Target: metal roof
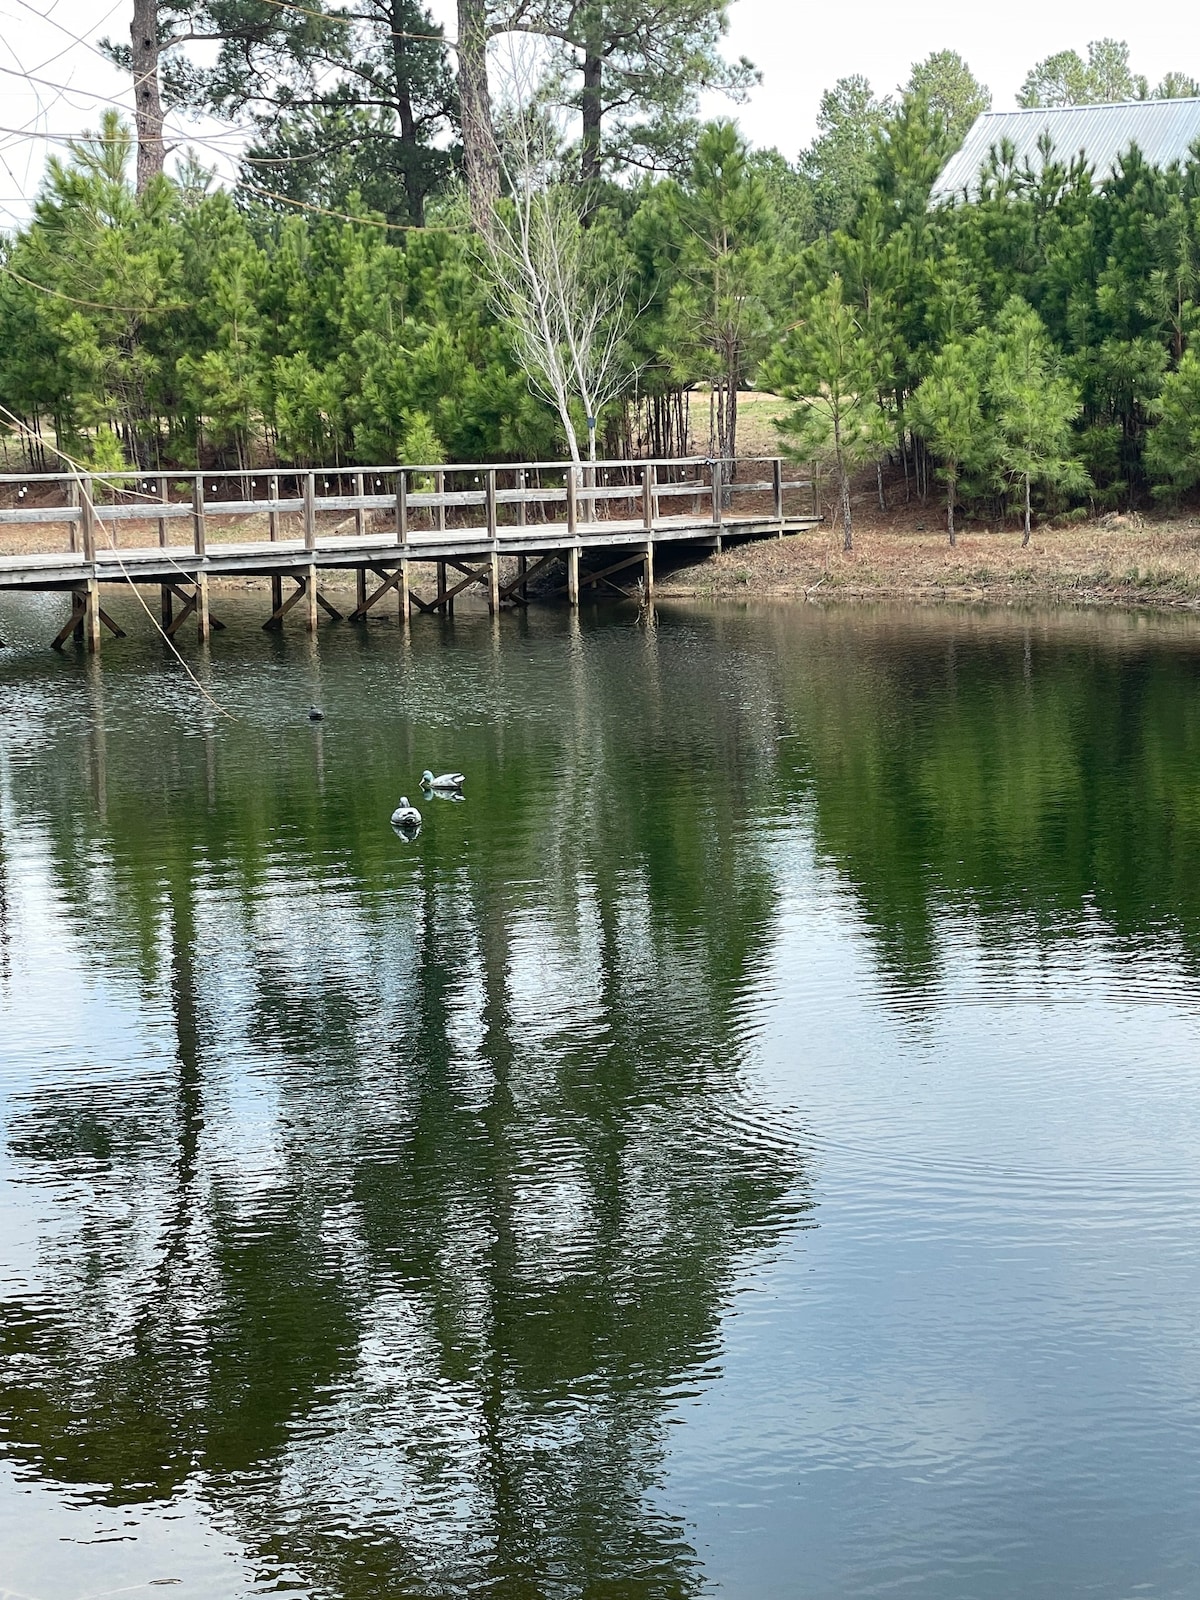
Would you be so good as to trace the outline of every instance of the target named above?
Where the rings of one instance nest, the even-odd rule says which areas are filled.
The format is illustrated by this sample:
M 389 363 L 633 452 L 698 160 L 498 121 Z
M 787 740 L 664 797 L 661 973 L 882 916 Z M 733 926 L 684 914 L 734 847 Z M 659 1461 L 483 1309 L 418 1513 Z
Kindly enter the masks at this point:
M 978 192 L 980 170 L 988 160 L 991 150 L 1007 140 L 1015 149 L 1017 167 L 1028 165 L 1040 172 L 1044 161 L 1037 143 L 1047 133 L 1053 143 L 1053 158 L 1065 164 L 1083 153 L 1099 182 L 1112 175 L 1119 159 L 1135 144 L 1148 163 L 1159 168 L 1187 160 L 1191 146 L 1200 139 L 1200 98 L 985 112 L 976 119 L 961 149 L 948 162 L 933 187 L 932 200 L 974 197 Z

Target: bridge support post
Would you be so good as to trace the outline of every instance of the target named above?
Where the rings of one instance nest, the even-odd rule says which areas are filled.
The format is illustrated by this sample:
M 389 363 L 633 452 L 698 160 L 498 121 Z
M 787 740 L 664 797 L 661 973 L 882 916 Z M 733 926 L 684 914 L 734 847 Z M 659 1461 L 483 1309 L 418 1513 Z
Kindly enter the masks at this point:
M 439 560 L 436 565 L 437 575 L 437 592 L 436 609 L 448 616 L 453 616 L 453 599 L 447 596 L 447 563 L 443 560 Z M 439 508 L 444 516 L 444 506 Z
M 500 604 L 499 557 L 497 550 L 493 550 L 489 553 L 488 562 L 488 609 L 493 615 L 498 612 Z
M 163 631 L 169 633 L 174 614 L 173 601 L 173 591 L 171 585 L 163 583 L 160 587 L 160 614 Z
M 652 601 L 654 593 L 654 546 L 652 541 L 647 540 L 645 546 L 644 569 L 644 580 L 645 598 L 647 602 Z
M 361 566 L 356 569 L 356 614 L 362 614 L 366 612 L 367 591 L 366 568 Z
M 208 574 L 203 571 L 198 571 L 196 578 L 195 593 L 196 601 L 198 641 L 202 644 L 208 643 L 211 637 L 211 621 L 209 607 Z
M 271 590 L 271 608 L 273 617 L 280 612 L 283 604 L 282 577 L 276 574 L 270 578 Z
M 306 629 L 310 633 L 316 633 L 318 624 L 317 571 L 315 564 L 311 563 L 305 568 Z
M 528 604 L 528 557 L 523 554 L 518 556 L 518 581 L 515 592 L 521 603 Z
M 407 560 L 402 560 L 400 567 L 400 579 L 397 586 L 398 598 L 398 617 L 401 627 L 407 632 L 410 626 L 411 608 L 409 573 L 409 566 Z
M 580 590 L 579 581 L 579 550 L 577 546 L 570 546 L 566 553 L 567 579 L 567 591 L 569 605 L 574 608 L 578 607 Z
M 101 638 L 101 622 L 99 598 L 99 581 L 93 576 L 88 580 L 84 595 L 84 637 L 88 653 L 96 653 L 100 650 Z

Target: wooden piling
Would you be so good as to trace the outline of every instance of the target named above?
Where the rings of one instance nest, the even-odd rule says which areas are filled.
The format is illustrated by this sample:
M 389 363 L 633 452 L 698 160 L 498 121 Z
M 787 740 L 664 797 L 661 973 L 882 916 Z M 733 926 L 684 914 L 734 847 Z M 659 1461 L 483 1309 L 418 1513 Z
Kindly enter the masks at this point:
M 169 633 L 173 619 L 173 590 L 171 584 L 161 584 L 160 589 L 160 611 L 163 630 Z
M 644 566 L 644 580 L 645 600 L 652 601 L 654 592 L 654 545 L 652 540 L 647 540 L 645 545 Z
M 579 579 L 579 548 L 571 545 L 566 552 L 568 602 L 571 607 L 578 607 L 580 590 Z
M 207 644 L 211 637 L 211 621 L 209 607 L 209 582 L 207 573 L 201 569 L 196 575 L 195 592 L 197 620 L 197 634 L 200 644 Z
M 88 579 L 85 591 L 84 630 L 84 639 L 88 653 L 96 653 L 100 650 L 101 640 L 101 624 L 99 596 L 99 580 L 94 576 Z
M 488 610 L 493 614 L 498 612 L 500 603 L 499 556 L 498 551 L 494 550 L 489 553 L 488 562 Z
M 409 566 L 407 560 L 403 560 L 400 565 L 400 578 L 397 586 L 398 598 L 399 620 L 403 629 L 407 630 L 410 624 L 411 606 L 409 578 Z
M 366 567 L 358 566 L 356 570 L 356 613 L 365 613 L 367 601 L 367 571 Z
M 317 571 L 316 565 L 310 563 L 305 570 L 306 629 L 310 633 L 316 633 L 318 624 Z

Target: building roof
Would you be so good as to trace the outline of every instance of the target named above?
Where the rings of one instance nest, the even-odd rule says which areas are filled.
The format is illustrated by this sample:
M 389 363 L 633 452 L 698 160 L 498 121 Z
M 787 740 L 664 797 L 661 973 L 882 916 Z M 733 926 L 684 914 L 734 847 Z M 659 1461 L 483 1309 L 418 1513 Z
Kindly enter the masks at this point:
M 933 187 L 932 200 L 972 197 L 978 193 L 980 170 L 988 160 L 991 150 L 1007 140 L 1015 149 L 1017 167 L 1029 164 L 1036 173 L 1044 164 L 1038 141 L 1048 134 L 1053 146 L 1053 158 L 1066 165 L 1083 152 L 1098 181 L 1111 176 L 1119 159 L 1135 144 L 1148 163 L 1160 169 L 1187 159 L 1192 146 L 1200 139 L 1200 98 L 987 112 L 978 116 L 960 150 L 949 160 Z

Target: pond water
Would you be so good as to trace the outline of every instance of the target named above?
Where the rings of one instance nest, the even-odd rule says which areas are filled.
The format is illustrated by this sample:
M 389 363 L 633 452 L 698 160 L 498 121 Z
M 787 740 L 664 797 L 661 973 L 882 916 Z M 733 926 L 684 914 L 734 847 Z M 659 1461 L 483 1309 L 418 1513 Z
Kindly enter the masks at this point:
M 48 653 L 50 603 L 0 600 L 0 1034 L 0 1593 L 50 1600 L 158 1591 L 211 1600 L 268 1592 L 356 1600 L 410 1595 L 532 1597 L 1190 1596 L 1200 1584 L 1200 627 L 1164 617 L 939 610 L 666 606 L 651 627 L 627 610 L 434 620 L 265 636 L 249 603 L 230 603 L 211 655 L 186 646 L 214 706 L 152 642 L 145 618 L 97 661 Z M 389 812 L 426 766 L 468 773 L 465 803 L 430 801 L 414 843 L 390 831 Z

